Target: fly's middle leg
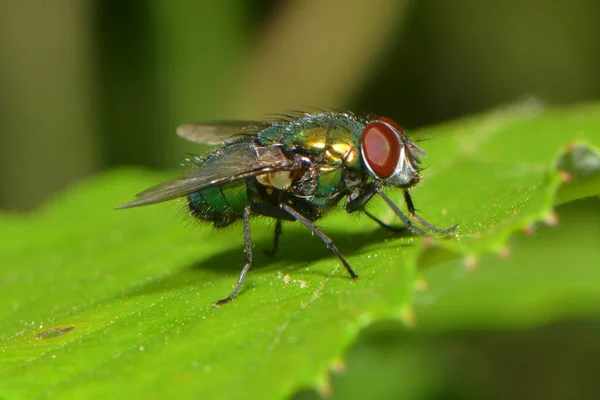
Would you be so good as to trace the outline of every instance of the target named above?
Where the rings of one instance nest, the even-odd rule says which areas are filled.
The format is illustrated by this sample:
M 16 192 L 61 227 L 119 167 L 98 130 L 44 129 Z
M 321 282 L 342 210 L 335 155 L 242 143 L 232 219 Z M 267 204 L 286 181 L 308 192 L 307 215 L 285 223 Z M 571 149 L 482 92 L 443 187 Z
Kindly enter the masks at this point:
M 316 227 L 310 220 L 288 205 L 282 203 L 281 208 L 290 215 L 294 217 L 294 219 L 298 221 L 310 229 L 312 233 L 317 235 L 325 244 L 338 258 L 342 263 L 347 271 L 353 279 L 357 279 L 358 276 L 351 267 L 345 258 L 331 239 L 323 232 Z

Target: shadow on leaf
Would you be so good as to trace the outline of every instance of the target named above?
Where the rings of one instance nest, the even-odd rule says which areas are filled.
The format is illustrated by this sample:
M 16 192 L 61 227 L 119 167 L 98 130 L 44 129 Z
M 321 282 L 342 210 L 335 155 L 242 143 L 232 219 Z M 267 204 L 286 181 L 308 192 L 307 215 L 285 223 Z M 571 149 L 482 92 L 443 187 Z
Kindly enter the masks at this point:
M 264 250 L 270 250 L 272 245 L 271 239 L 264 239 L 253 240 L 253 265 L 248 275 L 284 269 L 298 270 L 310 264 L 323 259 L 330 259 L 333 264 L 340 262 L 318 237 L 313 237 L 307 232 L 298 228 L 285 230 L 282 235 L 276 255 L 272 257 L 265 254 Z M 214 272 L 226 275 L 233 285 L 245 262 L 242 237 L 239 244 L 233 245 L 228 249 L 199 260 L 180 269 L 167 276 L 157 278 L 143 285 L 124 295 L 125 297 L 144 295 L 187 286 L 198 287 L 215 281 Z M 410 232 L 393 233 L 381 227 L 371 231 L 355 233 L 345 233 L 338 230 L 328 234 L 334 241 L 344 256 L 351 258 L 374 250 L 368 248 L 374 244 L 378 244 L 378 248 L 408 246 L 413 244 L 404 243 L 400 244 L 396 239 L 413 236 Z M 343 269 L 336 275 L 342 279 L 351 279 Z M 313 274 L 325 277 L 332 275 L 314 270 Z M 253 286 L 247 284 L 242 289 L 241 293 Z M 208 278 L 204 272 L 213 271 Z

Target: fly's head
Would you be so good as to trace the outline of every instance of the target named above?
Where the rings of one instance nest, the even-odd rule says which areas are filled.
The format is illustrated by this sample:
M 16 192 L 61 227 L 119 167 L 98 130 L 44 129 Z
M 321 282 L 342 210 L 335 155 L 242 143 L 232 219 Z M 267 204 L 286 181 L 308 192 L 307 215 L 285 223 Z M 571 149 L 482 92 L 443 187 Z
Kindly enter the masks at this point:
M 375 117 L 364 126 L 361 136 L 361 154 L 365 165 L 372 176 L 386 185 L 402 188 L 408 188 L 417 184 L 420 179 L 419 173 L 421 160 L 418 156 L 424 156 L 428 154 L 407 138 L 404 132 L 396 122 L 386 117 Z

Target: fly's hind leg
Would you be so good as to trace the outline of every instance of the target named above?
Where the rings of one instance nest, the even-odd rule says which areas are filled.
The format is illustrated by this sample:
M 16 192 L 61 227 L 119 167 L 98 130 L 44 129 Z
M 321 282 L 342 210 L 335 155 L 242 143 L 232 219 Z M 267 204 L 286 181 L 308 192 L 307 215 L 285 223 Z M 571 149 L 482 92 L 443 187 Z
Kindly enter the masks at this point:
M 250 221 L 250 206 L 246 206 L 244 210 L 243 224 L 245 247 L 246 262 L 239 277 L 236 285 L 230 294 L 225 298 L 217 301 L 213 304 L 218 307 L 231 301 L 238 293 L 250 268 L 251 268 L 253 259 L 252 258 L 252 246 L 251 242 Z

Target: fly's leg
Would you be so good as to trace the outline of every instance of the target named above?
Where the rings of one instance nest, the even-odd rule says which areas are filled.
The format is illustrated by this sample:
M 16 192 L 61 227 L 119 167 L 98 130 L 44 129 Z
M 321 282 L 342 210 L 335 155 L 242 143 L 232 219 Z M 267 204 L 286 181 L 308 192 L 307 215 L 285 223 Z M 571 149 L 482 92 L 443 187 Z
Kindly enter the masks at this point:
M 337 256 L 344 266 L 347 271 L 353 279 L 357 279 L 358 276 L 351 267 L 347 261 L 342 255 L 331 239 L 324 233 L 320 230 L 308 219 L 295 210 L 291 207 L 283 203 L 280 208 L 286 212 L 308 228 L 312 233 L 317 235 L 333 253 Z
M 246 262 L 239 277 L 236 285 L 230 294 L 225 299 L 219 300 L 214 303 L 213 302 L 214 306 L 218 307 L 232 300 L 238 293 L 242 285 L 246 275 L 248 271 L 252 265 L 252 250 L 250 230 L 250 223 L 249 219 L 250 215 L 250 206 L 246 206 L 244 211 L 243 224 L 245 246 Z
M 363 212 L 363 213 L 382 227 L 391 231 L 396 232 L 401 232 L 403 228 L 397 228 L 393 226 L 387 224 L 363 208 L 371 199 L 376 193 L 377 186 L 373 184 L 369 184 L 365 189 L 356 196 L 348 197 L 346 201 L 345 208 L 348 213 L 359 211 Z
M 403 228 L 390 225 L 382 221 L 378 218 L 369 212 L 365 210 L 363 210 L 364 214 L 374 221 L 382 227 L 396 233 L 399 233 L 403 231 Z
M 270 250 L 264 250 L 265 254 L 266 254 L 271 257 L 274 257 L 278 247 L 279 241 L 282 231 L 282 223 L 280 219 L 277 219 L 276 222 L 274 233 L 272 249 Z
M 427 228 L 432 231 L 443 234 L 447 234 L 455 230 L 459 225 L 450 226 L 452 227 L 445 229 L 438 228 L 432 225 L 422 218 L 416 214 L 416 210 L 412 201 L 412 199 L 408 191 L 409 190 L 404 190 L 403 195 L 404 193 L 404 199 L 406 203 L 409 214 L 420 223 Z
M 414 226 L 411 221 L 396 205 L 393 201 L 378 188 L 374 189 L 378 195 L 384 199 L 387 204 L 401 220 L 404 225 L 411 231 L 414 233 L 422 236 L 426 236 L 426 233 L 420 229 Z

